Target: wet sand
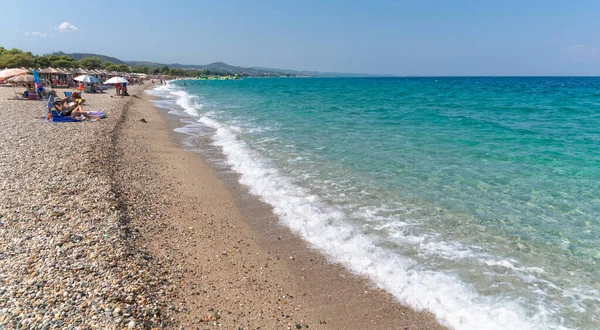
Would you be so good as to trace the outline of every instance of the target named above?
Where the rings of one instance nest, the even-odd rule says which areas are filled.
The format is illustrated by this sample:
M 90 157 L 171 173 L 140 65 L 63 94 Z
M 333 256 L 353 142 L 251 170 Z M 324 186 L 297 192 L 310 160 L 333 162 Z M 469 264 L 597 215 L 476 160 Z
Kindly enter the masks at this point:
M 186 329 L 219 327 L 247 329 L 294 329 L 298 328 L 329 329 L 442 329 L 431 314 L 415 311 L 400 304 L 391 295 L 374 287 L 368 280 L 353 275 L 339 265 L 329 263 L 326 258 L 280 224 L 269 206 L 248 194 L 246 187 L 238 184 L 234 172 L 218 171 L 197 154 L 183 149 L 178 136 L 172 129 L 181 125 L 177 119 L 156 108 L 148 101 L 151 97 L 145 93 L 138 93 L 139 99 L 135 99 L 128 109 L 116 134 L 119 168 L 125 169 L 117 174 L 116 183 L 133 230 L 140 233 L 139 248 L 150 252 L 169 274 L 169 295 L 173 300 L 174 319 Z
M 194 152 L 184 151 L 179 136 L 172 130 L 181 123 L 152 105 L 142 86 L 130 86 L 131 97 L 114 97 L 114 91 L 104 94 L 84 94 L 86 111 L 105 111 L 109 118 L 93 122 L 71 123 L 45 123 L 40 118 L 45 115 L 44 102 L 6 100 L 13 95 L 11 88 L 0 88 L 0 122 L 2 138 L 0 144 L 0 328 L 75 329 L 208 329 L 212 328 L 255 329 L 442 329 L 433 316 L 403 306 L 387 293 L 375 288 L 365 279 L 352 275 L 341 266 L 333 264 L 280 224 L 268 206 L 249 194 L 246 188 L 238 183 L 234 172 L 217 169 Z

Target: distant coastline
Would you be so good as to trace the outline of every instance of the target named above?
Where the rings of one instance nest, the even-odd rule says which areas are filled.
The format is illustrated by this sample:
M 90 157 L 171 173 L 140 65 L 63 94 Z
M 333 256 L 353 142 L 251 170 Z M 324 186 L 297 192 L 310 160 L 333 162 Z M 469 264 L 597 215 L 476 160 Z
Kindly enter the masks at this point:
M 59 51 L 50 54 L 36 55 L 16 48 L 8 49 L 0 46 L 0 69 L 4 68 L 39 67 L 99 69 L 106 69 L 110 71 L 129 72 L 182 77 L 215 76 L 233 76 L 237 74 L 240 77 L 263 77 L 330 78 L 491 78 L 514 77 L 599 77 L 595 75 L 515 75 L 511 74 L 503 75 L 407 75 L 329 72 L 270 68 L 266 67 L 245 67 L 232 65 L 222 62 L 217 62 L 201 65 L 172 63 L 168 64 L 149 61 L 125 61 L 114 57 L 92 53 L 66 53 Z
M 213 76 L 232 76 L 237 75 L 241 77 L 393 77 L 393 75 L 384 75 L 353 73 L 340 73 L 267 68 L 261 67 L 248 67 L 236 66 L 220 62 L 216 62 L 204 65 L 190 65 L 174 63 L 168 64 L 146 61 L 124 61 L 114 57 L 91 53 L 65 53 L 60 51 L 49 54 L 35 55 L 30 52 L 14 48 L 10 50 L 0 46 L 0 68 L 38 67 L 100 69 L 112 71 L 141 73 L 157 75 L 166 75 L 184 77 Z

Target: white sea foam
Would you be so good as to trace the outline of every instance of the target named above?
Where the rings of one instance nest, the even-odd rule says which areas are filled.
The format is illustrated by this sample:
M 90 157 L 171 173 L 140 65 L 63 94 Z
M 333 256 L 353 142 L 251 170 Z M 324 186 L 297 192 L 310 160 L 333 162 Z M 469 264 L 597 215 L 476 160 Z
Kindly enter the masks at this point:
M 481 295 L 472 287 L 451 274 L 424 269 L 414 260 L 377 246 L 373 241 L 350 225 L 343 210 L 327 204 L 304 188 L 295 184 L 285 176 L 269 161 L 253 150 L 236 135 L 236 131 L 201 112 L 190 95 L 182 91 L 171 91 L 170 97 L 190 115 L 215 131 L 212 137 L 215 145 L 221 148 L 230 167 L 240 174 L 240 182 L 250 187 L 250 192 L 270 204 L 282 222 L 312 245 L 327 254 L 331 260 L 343 264 L 354 273 L 368 277 L 379 287 L 389 292 L 402 302 L 416 309 L 430 311 L 444 324 L 455 329 L 567 329 L 552 318 L 552 311 L 543 305 L 531 306 L 529 312 L 517 301 Z M 423 237 L 407 236 L 405 241 L 422 246 L 422 251 L 438 255 L 455 257 L 457 251 L 463 251 L 459 256 L 466 258 L 480 253 L 452 243 L 445 243 Z M 503 267 L 515 269 L 514 261 L 483 258 L 488 263 Z M 401 236 L 403 231 L 399 230 L 395 234 Z M 168 91 L 168 86 L 159 93 Z

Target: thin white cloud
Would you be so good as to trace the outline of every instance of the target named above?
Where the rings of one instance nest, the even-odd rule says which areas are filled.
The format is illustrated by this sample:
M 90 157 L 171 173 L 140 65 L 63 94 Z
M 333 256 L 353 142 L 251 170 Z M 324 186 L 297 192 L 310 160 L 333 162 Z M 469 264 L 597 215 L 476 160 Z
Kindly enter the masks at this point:
M 25 35 L 30 36 L 42 37 L 43 38 L 49 36 L 47 35 L 49 34 L 40 32 L 34 31 L 30 32 L 26 32 Z
M 587 46 L 583 44 L 572 44 L 563 49 L 563 56 L 567 59 L 573 61 L 584 61 L 589 60 L 595 57 L 598 52 L 596 48 L 594 47 Z
M 55 27 L 60 31 L 65 32 L 74 31 L 78 31 L 79 29 L 79 28 L 70 23 L 66 21 Z
M 574 44 L 565 48 L 566 51 L 569 52 L 575 52 L 579 53 L 584 51 L 585 50 L 585 46 L 582 44 Z

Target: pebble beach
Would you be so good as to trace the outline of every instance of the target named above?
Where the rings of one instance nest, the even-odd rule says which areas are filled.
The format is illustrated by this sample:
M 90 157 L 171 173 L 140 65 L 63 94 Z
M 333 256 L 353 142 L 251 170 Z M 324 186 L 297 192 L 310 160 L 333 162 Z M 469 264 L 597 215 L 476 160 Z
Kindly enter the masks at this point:
M 46 123 L 41 118 L 45 115 L 44 102 L 6 100 L 13 95 L 11 88 L 1 88 L 0 93 L 2 138 L 0 144 L 0 242 L 0 329 L 133 328 L 166 326 L 166 312 L 161 312 L 161 280 L 157 274 L 149 271 L 149 257 L 143 253 L 138 253 L 130 246 L 131 236 L 119 212 L 111 177 L 112 170 L 110 162 L 113 145 L 111 133 L 122 114 L 127 99 L 103 94 L 85 94 L 87 109 L 107 112 L 108 118 L 98 122 L 66 123 Z
M 10 88 L 0 88 L 0 124 L 2 128 L 0 143 L 0 272 L 0 329 L 307 329 L 444 329 L 431 314 L 415 311 L 398 303 L 392 296 L 328 260 L 279 223 L 268 206 L 249 196 L 246 187 L 238 184 L 226 184 L 196 155 L 181 148 L 172 130 L 175 126 L 149 102 L 151 97 L 143 91 L 151 85 L 129 87 L 131 97 L 116 97 L 112 89 L 106 94 L 84 94 L 86 111 L 105 111 L 107 119 L 77 123 L 47 123 L 42 120 L 45 110 L 43 102 L 6 100 L 13 95 Z

